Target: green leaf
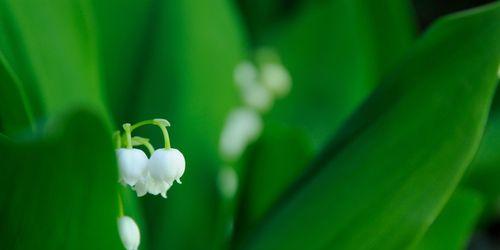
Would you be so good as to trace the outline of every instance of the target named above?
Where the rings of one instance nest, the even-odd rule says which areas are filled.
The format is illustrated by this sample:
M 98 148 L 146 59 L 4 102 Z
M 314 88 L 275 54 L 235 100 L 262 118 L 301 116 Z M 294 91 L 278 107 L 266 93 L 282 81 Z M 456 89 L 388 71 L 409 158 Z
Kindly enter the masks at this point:
M 431 226 L 422 239 L 413 250 L 459 250 L 466 249 L 466 245 L 470 238 L 476 224 L 482 211 L 484 204 L 482 197 L 478 193 L 468 190 L 462 190 L 458 189 L 454 194 L 446 205 L 441 213 Z
M 455 188 L 477 149 L 486 121 L 489 108 L 496 84 L 496 74 L 500 60 L 500 23 L 496 21 L 500 16 L 500 5 L 496 4 L 451 16 L 440 21 L 426 33 L 395 71 L 386 80 L 382 86 L 353 118 L 346 131 L 324 155 L 325 159 L 317 161 L 319 165 L 302 180 L 297 183 L 289 193 L 252 234 L 239 244 L 243 249 L 405 249 L 420 238 L 437 216 Z
M 233 71 L 238 62 L 244 58 L 244 43 L 234 11 L 229 1 L 220 0 L 198 2 L 186 1 L 163 1 L 157 7 L 159 13 L 154 51 L 143 82 L 134 89 L 138 96 L 133 99 L 134 107 L 129 110 L 130 114 L 134 118 L 131 122 L 155 118 L 164 118 L 171 122 L 169 129 L 172 146 L 181 150 L 186 158 L 186 171 L 183 177 L 183 184 L 174 186 L 169 192 L 167 200 L 156 197 L 145 197 L 146 218 L 150 239 L 151 249 L 190 249 L 213 248 L 218 249 L 220 236 L 224 234 L 216 224 L 219 207 L 219 194 L 215 184 L 215 177 L 222 164 L 219 158 L 218 147 L 219 137 L 226 117 L 230 110 L 238 105 L 238 97 L 233 80 Z M 159 130 L 150 131 L 146 130 L 137 131 L 137 135 L 149 137 L 155 146 L 161 145 Z
M 464 180 L 463 185 L 481 192 L 486 198 L 487 208 L 486 208 L 488 215 L 498 216 L 498 211 L 496 210 L 497 202 L 500 197 L 500 184 L 498 180 L 500 180 L 500 96 L 500 91 L 497 90 L 497 92 L 494 104 L 489 117 L 485 132 L 478 151 Z
M 116 120 L 121 122 L 125 119 L 130 119 L 131 115 L 127 113 L 136 103 L 133 101 L 138 93 L 134 90 L 143 78 L 148 66 L 147 61 L 153 53 L 152 47 L 155 45 L 155 35 L 157 12 L 160 1 L 124 0 L 93 0 L 97 28 L 98 43 L 100 50 L 100 61 L 101 71 L 105 80 L 106 93 L 108 104 Z
M 90 6 L 84 1 L 54 0 L 48 5 L 46 1 L 38 0 L 29 1 L 23 0 L 6 0 L 0 2 L 0 51 L 3 55 L 6 62 L 16 74 L 29 100 L 35 118 L 40 118 L 45 115 L 58 114 L 82 105 L 103 113 L 102 96 L 97 61 L 97 53 L 94 34 L 93 19 Z
M 321 148 L 339 127 L 372 91 L 378 82 L 381 75 L 389 69 L 413 43 L 414 28 L 409 1 L 401 0 L 367 1 L 339 0 L 329 0 L 325 1 L 309 1 L 293 16 L 262 39 L 261 45 L 276 48 L 282 58 L 283 64 L 289 69 L 293 84 L 290 95 L 282 101 L 277 102 L 272 112 L 273 117 L 289 124 L 296 124 L 300 120 L 300 125 L 309 135 L 313 141 L 315 148 Z
M 24 89 L 23 89 L 17 76 L 12 70 L 5 60 L 2 54 L 0 52 L 0 108 L 0 116 L 3 128 L 6 134 L 13 135 L 23 129 L 29 129 L 34 130 L 33 114 Z
M 312 157 L 312 147 L 308 138 L 303 131 L 285 126 L 271 123 L 266 125 L 260 140 L 248 151 L 249 159 L 244 169 L 244 179 L 245 185 L 240 203 L 243 204 L 237 222 L 237 230 L 244 230 L 252 226 L 261 219 L 289 186 L 294 183 L 296 177 L 300 175 L 307 164 Z
M 123 249 L 118 236 L 116 220 L 118 215 L 117 171 L 109 129 L 96 116 L 86 112 L 78 111 L 53 123 L 41 137 L 35 137 L 20 141 L 12 137 L 8 140 L 0 138 L 0 155 L 1 169 L 0 182 L 2 193 L 0 197 L 0 240 L 4 249 Z

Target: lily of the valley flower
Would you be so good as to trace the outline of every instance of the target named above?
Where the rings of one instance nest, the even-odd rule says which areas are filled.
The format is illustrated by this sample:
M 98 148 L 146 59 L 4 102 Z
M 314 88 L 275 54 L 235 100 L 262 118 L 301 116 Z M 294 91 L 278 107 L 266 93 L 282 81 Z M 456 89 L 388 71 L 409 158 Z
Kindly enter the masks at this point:
M 150 172 L 152 178 L 158 181 L 163 181 L 171 185 L 172 185 L 175 179 L 179 184 L 181 183 L 180 179 L 184 173 L 185 167 L 185 161 L 184 157 L 180 151 L 176 149 L 172 148 L 166 149 L 159 149 L 154 152 L 150 159 L 148 163 L 148 168 Z
M 134 190 L 136 191 L 138 197 L 141 197 L 148 193 L 155 195 L 161 194 L 162 198 L 167 198 L 167 192 L 170 188 L 172 185 L 166 182 L 162 181 L 158 181 L 151 177 L 151 176 L 148 170 L 148 173 L 134 186 Z
M 137 225 L 133 219 L 127 216 L 123 216 L 118 219 L 118 224 L 119 234 L 122 242 L 126 250 L 137 250 L 139 246 L 140 242 L 140 233 L 139 229 Z
M 169 122 L 163 119 L 154 119 L 145 121 L 132 125 L 127 123 L 123 125 L 125 132 L 123 139 L 127 148 L 121 148 L 117 149 L 117 155 L 120 171 L 120 179 L 122 183 L 130 185 L 136 192 L 139 197 L 149 193 L 155 195 L 161 194 L 162 197 L 167 198 L 167 192 L 171 187 L 175 181 L 181 183 L 180 179 L 184 173 L 185 167 L 185 158 L 179 150 L 170 147 L 170 139 L 166 127 L 171 125 Z M 163 149 L 154 150 L 153 146 L 149 143 L 149 139 L 140 137 L 132 137 L 132 131 L 139 127 L 148 124 L 155 125 L 159 127 L 163 133 L 165 145 Z M 145 146 L 149 151 L 151 155 L 149 160 L 142 150 L 132 148 L 132 146 L 141 146 Z M 119 131 L 115 134 L 117 138 L 117 146 L 120 147 L 122 139 L 120 133 Z
M 146 171 L 146 166 L 148 162 L 148 159 L 146 155 L 142 150 L 133 148 L 121 148 L 116 150 L 120 176 L 120 182 L 128 185 L 133 186 L 143 177 Z

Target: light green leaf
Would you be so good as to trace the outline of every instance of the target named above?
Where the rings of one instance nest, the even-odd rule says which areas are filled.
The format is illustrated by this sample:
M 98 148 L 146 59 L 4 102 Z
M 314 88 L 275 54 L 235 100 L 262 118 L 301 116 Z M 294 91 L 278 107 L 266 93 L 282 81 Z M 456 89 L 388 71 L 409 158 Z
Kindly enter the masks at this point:
M 479 217 L 484 205 L 484 201 L 478 193 L 468 190 L 462 190 L 458 189 L 453 195 L 440 214 L 430 227 L 422 239 L 413 250 L 459 250 L 466 249 L 466 244 L 469 241 L 475 226 L 478 222 Z
M 85 106 L 103 113 L 102 96 L 97 61 L 97 52 L 95 43 L 93 18 L 90 6 L 84 1 L 55 0 L 48 3 L 42 0 L 5 0 L 0 2 L 0 51 L 3 55 L 6 62 L 17 75 L 34 113 L 34 117 L 38 119 L 45 115 L 58 114 L 79 106 Z
M 293 186 L 296 191 L 289 194 L 248 238 L 239 244 L 242 249 L 404 249 L 420 238 L 437 216 L 455 188 L 476 151 L 485 125 L 490 104 L 496 85 L 496 74 L 500 60 L 500 6 L 496 4 L 451 16 L 440 21 L 427 32 L 385 83 L 362 108 L 341 138 L 335 142 L 310 175 Z
M 23 129 L 28 130 L 34 128 L 33 114 L 25 91 L 21 85 L 19 80 L 6 61 L 0 52 L 0 108 L 0 117 L 5 134 L 13 135 Z
M 0 239 L 3 249 L 43 250 L 60 249 L 122 249 L 117 230 L 118 202 L 116 165 L 109 130 L 95 115 L 79 111 L 57 121 L 42 136 L 21 141 L 14 138 L 6 139 L 0 138 L 0 156 L 1 168 L 0 182 L 2 193 L 0 197 Z

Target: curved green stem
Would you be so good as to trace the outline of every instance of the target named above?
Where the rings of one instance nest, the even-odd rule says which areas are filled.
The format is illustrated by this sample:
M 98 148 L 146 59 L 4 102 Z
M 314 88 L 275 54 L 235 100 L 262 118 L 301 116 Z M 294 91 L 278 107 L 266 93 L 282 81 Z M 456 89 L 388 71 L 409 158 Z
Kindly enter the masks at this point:
M 165 145 L 164 148 L 167 149 L 171 148 L 170 143 L 169 135 L 167 130 L 165 126 L 159 124 L 156 126 L 159 126 L 163 134 L 164 140 Z
M 138 146 L 142 145 L 146 147 L 148 150 L 150 154 L 150 157 L 154 152 L 154 148 L 150 142 L 149 144 L 149 139 L 136 136 L 132 138 L 132 142 L 134 146 Z
M 148 150 L 150 153 L 150 157 L 154 152 L 154 148 L 151 143 L 147 142 L 143 144 Z
M 154 120 L 144 120 L 146 121 L 142 121 L 134 124 L 130 127 L 131 131 L 132 131 L 136 129 L 145 125 L 154 125 Z
M 124 125 L 123 123 L 123 128 L 125 132 L 127 145 L 126 144 L 127 148 L 131 149 L 132 148 L 131 129 L 131 125 L 129 123 L 125 123 Z
M 128 124 L 129 128 L 130 135 L 133 130 L 134 130 L 145 125 L 154 125 L 158 126 L 161 130 L 163 134 L 165 146 L 163 146 L 167 149 L 168 149 L 172 146 L 170 146 L 170 141 L 168 132 L 166 128 L 168 126 L 170 126 L 170 124 L 167 120 L 163 119 L 150 119 L 152 120 L 147 120 L 136 123 L 132 125 Z M 145 143 L 144 145 L 149 148 L 147 149 L 150 150 L 150 149 Z M 126 131 L 127 134 L 127 130 L 125 127 L 125 123 L 124 128 Z M 127 136 L 127 140 L 128 142 L 128 138 Z

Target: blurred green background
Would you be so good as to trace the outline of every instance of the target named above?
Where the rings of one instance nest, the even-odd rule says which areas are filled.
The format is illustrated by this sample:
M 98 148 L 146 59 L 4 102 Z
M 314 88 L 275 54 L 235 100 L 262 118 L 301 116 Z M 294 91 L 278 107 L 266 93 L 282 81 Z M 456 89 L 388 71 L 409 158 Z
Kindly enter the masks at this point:
M 141 233 L 141 249 L 500 249 L 500 93 L 497 89 L 500 60 L 500 2 L 480 0 L 435 1 L 427 0 L 208 0 L 204 1 L 116 0 L 0 0 L 0 249 L 123 249 L 117 231 L 118 195 L 123 197 L 125 213 L 137 220 Z M 238 176 L 238 188 L 235 197 L 225 198 L 217 186 L 217 176 L 226 162 L 220 157 L 218 143 L 227 115 L 243 103 L 232 74 L 242 60 L 253 60 L 259 48 L 273 48 L 292 78 L 291 94 L 275 101 L 271 110 L 263 115 L 263 132 L 232 167 Z M 135 122 L 154 118 L 169 119 L 172 145 L 183 152 L 187 163 L 183 184 L 172 187 L 167 199 L 149 195 L 138 199 L 130 188 L 119 185 L 111 133 L 126 122 Z M 154 129 L 139 129 L 138 134 L 152 139 L 153 146 L 161 146 L 161 135 Z

